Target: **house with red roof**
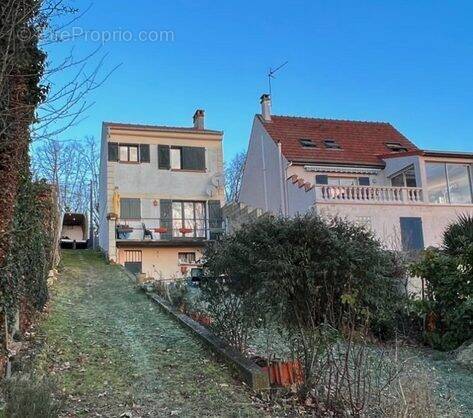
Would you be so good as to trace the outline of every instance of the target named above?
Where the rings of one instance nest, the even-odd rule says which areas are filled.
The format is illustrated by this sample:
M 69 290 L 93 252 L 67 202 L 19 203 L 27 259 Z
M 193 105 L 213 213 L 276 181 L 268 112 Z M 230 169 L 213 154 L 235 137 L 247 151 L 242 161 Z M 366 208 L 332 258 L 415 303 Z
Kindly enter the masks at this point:
M 341 217 L 369 227 L 388 248 L 402 250 L 418 250 L 428 246 L 440 244 L 444 228 L 460 214 L 466 213 L 473 214 L 473 153 L 422 150 L 389 123 L 326 119 L 271 115 L 271 97 L 265 94 L 261 98 L 261 114 L 255 114 L 238 203 L 263 212 L 292 216 L 312 211 L 327 217 Z

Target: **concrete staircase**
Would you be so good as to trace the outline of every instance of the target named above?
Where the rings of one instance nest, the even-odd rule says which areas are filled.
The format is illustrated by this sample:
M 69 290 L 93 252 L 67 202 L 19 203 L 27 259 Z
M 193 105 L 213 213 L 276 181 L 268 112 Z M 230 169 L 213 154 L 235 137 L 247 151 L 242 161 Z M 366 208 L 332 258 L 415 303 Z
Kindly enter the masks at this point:
M 222 209 L 224 218 L 226 222 L 227 233 L 230 233 L 234 231 L 244 224 L 252 221 L 263 215 L 265 213 L 262 209 L 258 208 L 254 208 L 250 206 L 243 203 L 237 202 L 232 202 L 226 204 Z

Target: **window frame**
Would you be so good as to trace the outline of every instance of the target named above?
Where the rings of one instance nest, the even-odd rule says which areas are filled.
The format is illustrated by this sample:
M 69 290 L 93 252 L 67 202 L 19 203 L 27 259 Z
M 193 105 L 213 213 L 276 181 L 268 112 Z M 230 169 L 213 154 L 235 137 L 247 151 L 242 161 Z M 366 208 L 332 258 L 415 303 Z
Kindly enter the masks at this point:
M 466 205 L 473 204 L 473 163 L 463 163 L 447 161 L 431 161 L 425 161 L 425 169 L 427 173 L 427 166 L 430 164 L 437 164 L 443 166 L 443 170 L 444 176 L 446 183 L 446 193 L 447 201 L 446 203 L 442 203 L 430 201 L 429 188 L 429 182 L 427 181 L 426 187 L 427 197 L 430 203 L 435 204 Z M 448 170 L 448 165 L 457 165 L 466 166 L 467 170 L 468 182 L 470 194 L 470 201 L 467 203 L 452 202 L 451 195 L 450 184 L 450 180 Z
M 448 200 L 449 204 L 472 204 L 473 202 L 473 194 L 472 171 L 472 164 L 464 163 L 459 163 L 445 162 L 445 171 L 447 186 L 447 192 Z M 450 186 L 450 180 L 448 166 L 450 165 L 455 165 L 466 166 L 466 171 L 467 173 L 469 190 L 470 198 L 468 203 L 454 202 L 452 203 L 452 200 Z
M 172 200 L 171 207 L 172 236 L 174 238 L 200 238 L 205 239 L 207 234 L 207 224 L 208 220 L 207 211 L 207 206 L 205 201 L 177 200 Z M 182 225 L 178 228 L 185 228 L 186 221 L 190 221 L 193 223 L 194 227 L 191 235 L 179 233 L 178 229 L 174 228 L 174 221 L 180 221 Z M 185 210 L 184 205 L 187 203 L 193 203 L 193 218 L 191 219 L 185 217 Z M 175 203 L 180 203 L 181 207 L 181 218 L 175 218 L 173 212 L 174 208 L 173 207 Z M 203 210 L 203 218 L 196 218 L 196 204 L 202 204 Z M 196 224 L 197 221 L 203 221 L 203 235 L 201 236 L 197 235 L 197 231 Z
M 169 150 L 170 155 L 169 159 L 170 163 L 170 169 L 173 170 L 182 170 L 182 147 L 171 146 Z M 178 151 L 179 158 L 178 159 L 179 163 L 179 167 L 178 168 L 173 166 L 173 154 L 174 154 Z
M 386 142 L 385 145 L 389 150 L 396 153 L 407 152 L 408 150 L 408 148 L 400 143 L 401 142 Z
M 317 144 L 314 140 L 306 138 L 300 138 L 299 141 L 300 145 L 304 148 L 317 148 Z
M 390 184 L 391 182 L 391 187 L 417 188 L 418 186 L 417 177 L 414 164 L 412 164 L 389 176 Z M 414 177 L 416 185 L 414 186 L 408 186 L 407 183 L 406 173 L 411 170 L 414 172 Z M 402 186 L 394 186 L 392 182 L 393 178 L 400 177 L 398 176 L 402 176 L 403 184 Z
M 178 263 L 181 267 L 182 265 L 187 266 L 194 266 L 198 265 L 197 260 L 196 252 L 194 251 L 178 251 Z M 191 259 L 190 262 L 187 256 L 186 258 L 186 260 L 182 261 L 180 256 L 182 255 L 186 255 L 186 256 L 192 255 L 193 257 L 193 262 Z
M 344 187 L 348 187 L 359 186 L 359 177 L 357 176 L 351 177 L 353 176 L 345 176 L 347 177 L 341 176 L 329 176 L 331 175 L 327 176 L 328 183 L 326 184 L 329 186 Z M 340 183 L 340 179 L 341 180 L 344 179 L 355 180 L 356 182 L 356 184 L 349 185 L 343 184 Z M 338 180 L 338 184 L 330 184 L 330 180 L 336 180 L 334 179 Z
M 367 187 L 371 187 L 372 181 L 371 177 L 367 175 L 365 176 L 348 176 L 321 174 L 317 174 L 315 177 L 315 186 L 324 186 L 347 187 L 352 187 L 356 186 Z M 344 185 L 340 184 L 340 179 L 356 179 L 356 184 L 352 185 Z M 328 182 L 332 179 L 338 179 L 338 184 L 331 184 Z M 368 184 L 361 184 L 360 181 L 362 179 L 367 179 Z
M 341 146 L 336 140 L 332 139 L 324 139 L 323 141 L 325 148 L 325 149 L 336 150 L 341 150 L 342 148 Z
M 123 163 L 127 163 L 136 164 L 140 163 L 140 144 L 136 144 L 118 143 L 118 162 Z M 136 149 L 136 153 L 137 159 L 135 160 L 130 160 L 130 151 L 131 147 Z M 121 152 L 122 148 L 126 148 L 127 155 L 127 159 L 122 161 L 121 156 Z

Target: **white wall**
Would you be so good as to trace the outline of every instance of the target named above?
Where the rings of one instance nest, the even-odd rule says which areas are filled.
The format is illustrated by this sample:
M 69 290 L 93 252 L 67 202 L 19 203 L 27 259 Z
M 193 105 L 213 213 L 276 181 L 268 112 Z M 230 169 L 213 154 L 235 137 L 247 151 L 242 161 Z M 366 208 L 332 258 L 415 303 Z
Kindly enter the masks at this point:
M 294 184 L 290 179 L 286 183 L 287 194 L 288 198 L 288 210 L 287 214 L 291 217 L 299 214 L 302 215 L 312 210 L 315 203 L 315 197 L 316 197 L 314 188 L 308 191 L 304 187 L 300 187 L 296 184 Z
M 368 223 L 375 234 L 389 249 L 397 250 L 401 250 L 400 217 L 422 217 L 424 241 L 425 247 L 432 246 L 440 246 L 443 232 L 448 224 L 456 220 L 458 216 L 463 213 L 468 213 L 473 215 L 473 205 L 431 205 L 427 204 L 411 205 L 371 204 L 317 203 L 316 207 L 316 211 L 323 216 L 333 217 L 338 216 L 353 222 Z
M 114 184 L 119 187 L 121 197 L 142 195 L 147 197 L 183 199 L 219 199 L 223 200 L 223 188 L 215 192 L 214 196 L 207 195 L 207 189 L 212 186 L 211 180 L 214 175 L 223 173 L 223 158 L 220 140 L 200 140 L 170 137 L 151 138 L 147 136 L 131 138 L 125 134 L 112 134 L 108 142 L 118 142 L 150 144 L 150 163 L 131 164 L 116 162 L 108 162 L 108 166 L 114 168 L 115 174 Z M 157 150 L 158 144 L 182 146 L 200 146 L 206 148 L 206 172 L 191 172 L 166 170 L 158 169 Z
M 284 186 L 282 185 L 283 173 L 284 168 L 287 164 L 287 160 L 283 156 L 280 166 L 279 159 L 279 153 L 277 144 L 272 140 L 257 117 L 255 117 L 252 128 L 239 198 L 239 201 L 253 207 L 276 213 L 284 213 L 284 193 L 280 192 Z M 279 170 L 281 166 L 283 170 Z

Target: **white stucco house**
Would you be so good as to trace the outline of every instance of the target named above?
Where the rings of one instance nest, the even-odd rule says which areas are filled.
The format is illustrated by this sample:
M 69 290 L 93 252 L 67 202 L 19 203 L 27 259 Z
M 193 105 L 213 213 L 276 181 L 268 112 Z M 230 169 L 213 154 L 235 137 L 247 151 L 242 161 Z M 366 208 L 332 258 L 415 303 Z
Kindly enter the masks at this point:
M 428 246 L 440 244 L 444 228 L 461 213 L 473 214 L 473 154 L 455 152 L 422 150 L 388 123 L 335 120 L 271 115 L 271 98 L 265 94 L 261 98 L 262 111 L 254 118 L 239 198 L 240 203 L 261 211 L 291 216 L 313 211 L 328 217 L 338 216 L 368 226 L 389 249 L 406 250 L 417 250 Z
M 102 129 L 100 170 L 99 206 L 100 217 L 99 246 L 110 260 L 122 264 L 132 272 L 145 274 L 156 279 L 172 279 L 188 276 L 193 268 L 198 268 L 204 244 L 222 232 L 222 221 L 221 208 L 224 198 L 222 138 L 224 132 L 206 129 L 204 125 L 204 110 L 197 110 L 194 116 L 194 125 L 190 127 L 158 126 L 104 122 Z

